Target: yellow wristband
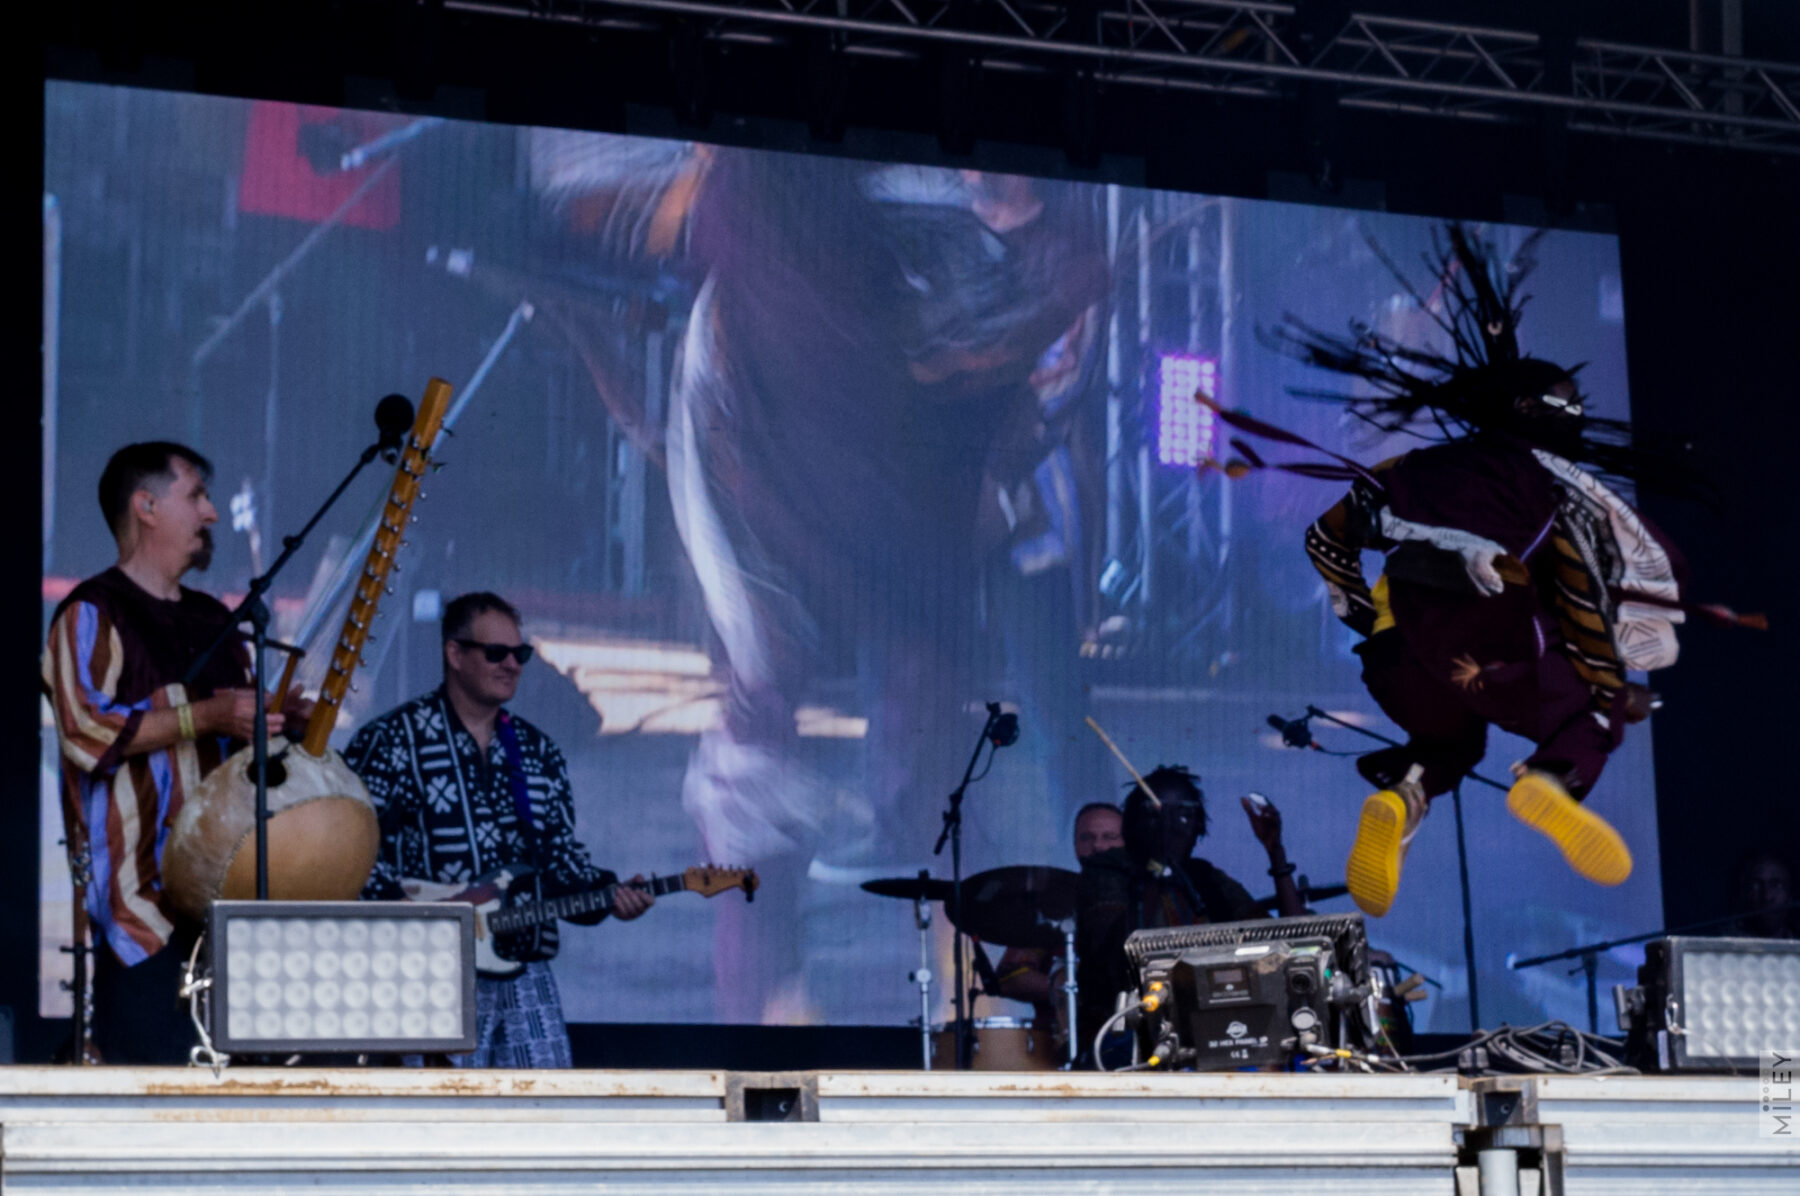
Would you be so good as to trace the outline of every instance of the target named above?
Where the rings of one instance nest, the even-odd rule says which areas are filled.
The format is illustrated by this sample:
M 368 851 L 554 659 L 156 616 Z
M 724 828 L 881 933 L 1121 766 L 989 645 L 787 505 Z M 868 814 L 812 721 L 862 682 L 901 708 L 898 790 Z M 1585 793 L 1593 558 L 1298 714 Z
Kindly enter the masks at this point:
M 197 734 L 191 704 L 183 703 L 175 708 L 177 714 L 180 737 L 185 740 L 193 740 L 197 738 Z

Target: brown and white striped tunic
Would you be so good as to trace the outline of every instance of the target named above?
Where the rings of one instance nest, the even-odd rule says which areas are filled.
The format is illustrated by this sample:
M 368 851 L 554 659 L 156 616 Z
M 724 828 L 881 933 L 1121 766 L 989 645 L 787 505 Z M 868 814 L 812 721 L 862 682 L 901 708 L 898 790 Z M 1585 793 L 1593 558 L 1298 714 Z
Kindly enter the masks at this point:
M 119 960 L 131 966 L 160 950 L 174 933 L 173 913 L 163 903 L 160 865 L 167 832 L 186 795 L 231 751 L 230 740 L 206 735 L 152 752 L 130 753 L 130 744 L 145 713 L 209 697 L 216 689 L 247 685 L 249 663 L 240 642 L 219 650 L 190 689 L 179 683 L 195 657 L 213 641 L 228 616 L 225 606 L 209 596 L 184 588 L 178 601 L 152 597 L 115 567 L 79 584 L 59 606 L 52 620 L 42 667 L 43 685 L 52 707 L 60 749 L 64 819 L 70 844 L 90 848 L 87 912 Z

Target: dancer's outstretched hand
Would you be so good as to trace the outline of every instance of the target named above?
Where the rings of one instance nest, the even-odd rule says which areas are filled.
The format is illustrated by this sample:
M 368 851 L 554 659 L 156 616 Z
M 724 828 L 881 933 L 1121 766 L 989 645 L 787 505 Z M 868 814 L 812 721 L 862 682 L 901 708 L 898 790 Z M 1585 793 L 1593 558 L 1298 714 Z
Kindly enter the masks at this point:
M 1645 721 L 1660 705 L 1660 697 L 1647 687 L 1635 682 L 1627 682 L 1624 692 L 1622 705 L 1623 715 L 1628 723 L 1639 723 Z

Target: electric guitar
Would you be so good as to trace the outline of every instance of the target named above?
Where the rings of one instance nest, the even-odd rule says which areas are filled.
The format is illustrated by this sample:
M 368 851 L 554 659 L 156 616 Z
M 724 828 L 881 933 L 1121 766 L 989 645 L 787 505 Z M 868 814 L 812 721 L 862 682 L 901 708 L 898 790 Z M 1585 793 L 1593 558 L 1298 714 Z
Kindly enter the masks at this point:
M 622 883 L 547 897 L 541 872 L 524 864 L 495 869 L 469 882 L 438 883 L 416 878 L 402 878 L 401 884 L 407 900 L 426 902 L 461 902 L 475 906 L 475 959 L 478 973 L 498 979 L 518 973 L 528 961 L 546 957 L 545 930 L 560 918 L 611 909 Z M 705 865 L 633 886 L 659 897 L 676 892 L 696 892 L 708 898 L 741 887 L 747 900 L 753 900 L 759 880 L 754 870 Z

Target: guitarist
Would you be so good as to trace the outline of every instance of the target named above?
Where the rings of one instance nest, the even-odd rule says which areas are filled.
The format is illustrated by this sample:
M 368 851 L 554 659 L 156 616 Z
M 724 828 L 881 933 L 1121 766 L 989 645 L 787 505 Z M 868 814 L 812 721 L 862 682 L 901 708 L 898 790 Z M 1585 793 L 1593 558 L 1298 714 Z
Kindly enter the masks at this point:
M 563 754 L 541 730 L 505 709 L 534 650 L 522 638 L 518 611 L 499 595 L 480 591 L 456 598 L 445 607 L 441 623 L 444 685 L 370 722 L 356 734 L 343 757 L 367 786 L 381 820 L 382 843 L 364 899 L 403 900 L 402 876 L 442 882 L 469 880 L 505 865 L 536 867 L 554 889 L 589 889 L 616 882 L 615 875 L 594 865 L 575 835 L 572 795 Z M 478 1047 L 472 1055 L 453 1057 L 458 1066 L 510 1068 L 571 1067 L 573 1059 L 556 984 L 548 962 L 557 949 L 553 924 L 522 971 L 505 978 L 477 976 Z M 621 885 L 611 912 L 621 920 L 637 919 L 654 903 L 650 893 Z M 600 911 L 570 919 L 589 925 L 607 916 Z
M 212 466 L 198 451 L 168 441 L 126 445 L 110 457 L 97 486 L 101 510 L 118 546 L 117 564 L 77 585 L 54 611 L 41 679 L 54 716 L 61 760 L 63 811 L 73 879 L 96 935 L 92 968 L 95 1043 L 107 1063 L 184 1064 L 195 1035 L 186 1010 L 177 1005 L 180 969 L 197 931 L 163 900 L 161 869 L 165 830 L 200 780 L 251 735 L 255 707 L 247 654 L 239 643 L 214 654 L 192 686 L 181 680 L 198 654 L 215 640 L 229 612 L 216 599 L 180 584 L 189 571 L 206 571 L 212 556 L 211 526 L 219 518 L 207 490 Z M 311 705 L 291 695 L 283 710 L 268 710 L 269 733 L 280 733 L 288 717 L 305 719 Z

